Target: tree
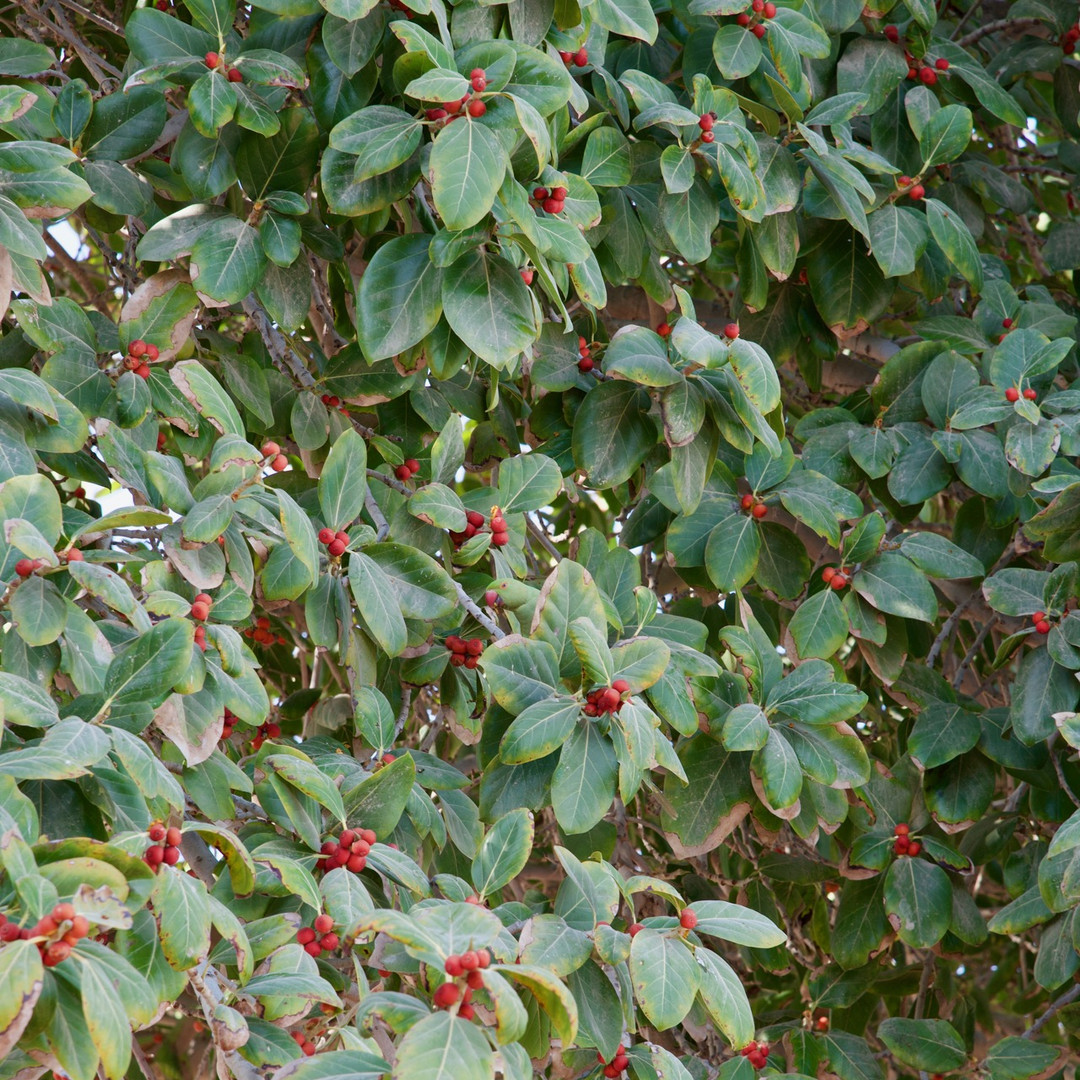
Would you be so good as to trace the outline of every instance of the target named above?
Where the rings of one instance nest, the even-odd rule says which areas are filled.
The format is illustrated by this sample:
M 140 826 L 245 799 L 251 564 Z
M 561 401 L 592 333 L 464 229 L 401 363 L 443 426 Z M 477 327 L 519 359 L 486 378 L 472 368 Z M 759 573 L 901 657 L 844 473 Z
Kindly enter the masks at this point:
M 146 6 L 27 1 L 0 14 L 0 583 L 0 1077 L 464 1080 L 634 1076 L 635 1080 L 751 1080 L 756 1072 L 857 1080 L 954 1075 L 991 1080 L 1074 1075 L 1080 1025 L 1080 461 L 1074 268 L 1079 266 L 1080 74 L 1075 4 L 736 0 L 483 0 L 161 0 Z

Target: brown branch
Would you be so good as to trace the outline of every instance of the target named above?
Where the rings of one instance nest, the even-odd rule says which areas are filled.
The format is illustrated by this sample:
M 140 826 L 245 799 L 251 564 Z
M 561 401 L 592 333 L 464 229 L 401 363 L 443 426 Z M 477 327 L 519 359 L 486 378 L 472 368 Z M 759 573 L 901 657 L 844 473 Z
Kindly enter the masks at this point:
M 88 301 L 101 313 L 111 319 L 112 314 L 101 290 L 94 287 L 86 272 L 86 267 L 71 256 L 55 238 L 46 229 L 44 239 L 52 254 L 50 258 L 55 260 L 77 283 Z
M 985 37 L 1002 30 L 1019 30 L 1045 25 L 1041 18 L 1029 17 L 1031 18 L 1004 18 L 987 23 L 959 39 L 956 44 L 962 47 L 967 47 L 976 43 Z
M 1036 1019 L 1033 1023 L 1020 1037 L 1026 1039 L 1032 1039 L 1051 1018 L 1063 1008 L 1080 998 L 1080 984 L 1076 984 L 1054 1001 L 1040 1017 Z

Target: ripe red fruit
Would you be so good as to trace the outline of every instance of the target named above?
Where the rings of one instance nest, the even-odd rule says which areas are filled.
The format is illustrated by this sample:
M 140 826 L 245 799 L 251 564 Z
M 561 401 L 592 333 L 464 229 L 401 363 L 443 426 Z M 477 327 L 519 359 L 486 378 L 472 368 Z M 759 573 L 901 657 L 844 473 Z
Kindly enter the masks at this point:
M 772 19 L 775 15 L 777 10 L 776 5 L 769 0 L 764 5 L 763 12 L 765 19 Z
M 598 700 L 597 704 L 600 711 L 612 712 L 618 709 L 621 703 L 621 694 L 613 688 L 607 688 L 603 692 Z
M 533 197 L 536 201 L 541 202 L 547 198 L 550 193 L 546 187 L 538 186 L 533 191 Z
M 918 841 L 911 841 L 908 846 L 908 855 L 912 857 L 918 855 L 921 850 L 922 844 Z
M 752 514 L 754 518 L 759 520 L 765 517 L 768 512 L 768 507 L 762 503 L 757 503 L 752 510 Z
M 1041 620 L 1035 624 L 1035 628 L 1038 633 L 1042 635 L 1049 634 L 1052 625 L 1046 620 Z
M 262 445 L 261 450 L 264 457 L 274 457 L 280 453 L 280 447 L 275 441 L 269 440 Z
M 304 1041 L 301 1045 L 301 1049 L 303 1054 L 308 1057 L 313 1056 L 317 1053 L 316 1047 L 314 1043 L 310 1041 Z
M 698 123 L 699 128 L 703 131 L 708 131 L 712 129 L 714 125 L 714 120 L 711 113 L 705 113 L 700 116 Z
M 739 325 L 733 322 L 728 324 L 724 328 L 724 334 L 727 339 L 734 340 L 739 337 Z
M 764 8 L 765 0 L 752 0 L 751 9 L 754 13 L 760 14 Z
M 406 468 L 408 468 L 411 474 L 415 474 L 419 471 L 420 467 L 419 461 L 413 457 L 405 460 L 404 464 Z
M 921 184 L 917 184 L 911 188 L 908 194 L 911 199 L 917 201 L 921 200 L 925 194 L 925 187 Z
M 564 202 L 551 196 L 544 200 L 542 206 L 545 212 L 553 214 L 557 214 L 562 212 L 564 208 Z
M 64 921 L 71 920 L 75 917 L 75 911 L 71 903 L 57 903 L 51 913 L 51 918 L 58 924 Z
M 839 572 L 835 573 L 830 582 L 831 588 L 837 591 L 843 589 L 848 582 L 847 576 L 842 573 Z
M 324 914 L 319 915 L 314 922 L 314 930 L 321 934 L 325 934 L 332 930 L 334 923 L 333 918 L 328 914 Z
M 590 356 L 584 356 L 578 361 L 578 370 L 584 373 L 587 373 L 595 368 L 595 362 Z
M 472 638 L 465 641 L 465 650 L 468 655 L 475 656 L 479 656 L 484 650 L 483 640 L 479 638 Z
M 1008 318 L 1003 319 L 1002 324 L 1003 328 L 1007 330 L 1013 326 L 1013 319 L 1006 317 Z
M 574 66 L 583 67 L 588 63 L 588 51 L 583 47 L 576 52 L 573 57 Z
M 1029 387 L 1024 390 L 1022 396 L 1028 400 L 1036 400 L 1038 395 L 1036 389 Z
M 135 357 L 142 357 L 147 351 L 147 344 L 141 339 L 135 339 L 129 344 L 128 351 L 129 355 Z M 207 53 L 207 56 L 216 55 Z
M 700 137 L 700 141 L 704 143 L 712 143 L 715 138 L 714 131 L 708 130 L 707 131 L 703 131 Z
M 479 966 L 479 957 L 476 951 L 470 950 L 461 955 L 460 959 L 462 967 L 466 972 L 476 970 Z
M 837 573 L 836 567 L 828 566 L 822 569 L 822 580 L 827 584 L 831 582 Z
M 328 552 L 333 557 L 339 557 L 346 550 L 346 544 L 336 538 L 328 544 Z
M 20 929 L 17 924 L 9 922 L 0 927 L 0 942 L 8 942 L 16 940 L 20 937 Z
M 506 546 L 510 540 L 509 534 L 505 532 L 500 533 L 492 532 L 491 543 L 495 546 Z
M 345 864 L 347 869 L 351 872 L 358 873 L 364 870 L 366 866 L 366 857 L 359 855 L 351 855 Z
M 918 71 L 913 67 L 909 67 L 906 78 L 910 81 L 917 79 L 918 75 Z
M 297 942 L 302 945 L 306 945 L 314 941 L 317 935 L 314 929 L 310 927 L 303 927 L 297 933 Z
M 26 558 L 24 558 L 17 561 L 14 568 L 17 575 L 24 578 L 28 577 L 33 573 L 36 568 L 35 562 Z
M 617 1069 L 613 1063 L 604 1067 L 603 1072 L 604 1077 L 608 1080 L 612 1080 L 619 1075 L 620 1070 Z
M 629 692 L 630 686 L 628 682 L 624 679 L 618 679 L 612 683 L 611 688 L 620 694 L 620 695 Z
M 570 65 L 573 59 L 573 53 L 563 50 L 559 50 L 559 55 L 565 65 Z
M 736 23 L 740 26 L 745 27 L 749 26 L 751 19 L 750 15 L 744 12 L 736 16 Z
M 489 967 L 492 961 L 492 955 L 490 951 L 486 949 L 478 951 L 479 964 L 480 969 L 485 969 Z M 473 898 L 476 902 L 479 898 Z
M 447 982 L 441 985 L 436 991 L 433 997 L 434 1004 L 439 1008 L 448 1008 L 457 1003 L 460 998 L 461 994 L 460 990 L 456 984 Z
M 164 860 L 164 849 L 160 844 L 155 844 L 148 847 L 144 855 L 145 860 L 151 865 L 158 865 Z
M 628 1055 L 624 1053 L 619 1053 L 611 1063 L 614 1068 L 619 1072 L 623 1072 L 628 1067 L 630 1059 Z
M 284 471 L 288 466 L 288 460 L 286 456 L 282 454 L 280 454 L 275 457 L 270 466 L 273 471 L 278 472 Z
M 338 935 L 333 933 L 326 933 L 321 939 L 320 944 L 323 951 L 332 951 L 337 949 L 340 943 Z
M 1046 617 L 1046 612 L 1038 611 L 1031 616 L 1032 622 L 1036 623 L 1045 619 Z
M 397 466 L 394 470 L 394 476 L 401 482 L 407 482 L 411 477 L 411 472 L 404 464 Z
M 237 68 L 231 68 L 226 75 L 229 82 L 237 83 L 242 82 L 243 78 L 242 74 Z
M 486 88 L 487 84 L 486 77 L 484 70 L 478 68 L 473 70 L 470 76 L 470 83 L 474 92 L 479 93 L 483 92 Z
M 467 111 L 471 117 L 478 118 L 482 116 L 486 113 L 486 104 L 481 100 L 474 99 L 470 101 L 467 107 Z
M 70 956 L 71 950 L 71 946 L 65 942 L 61 941 L 50 945 L 45 951 L 42 957 L 43 966 L 49 967 L 57 965 Z
M 696 914 L 692 909 L 685 908 L 680 915 L 680 926 L 685 929 L 692 930 L 697 926 L 698 918 Z
M 898 177 L 896 182 L 899 187 L 903 187 L 905 188 L 911 186 L 913 179 L 905 174 Z
M 949 60 L 942 58 L 938 58 L 935 62 L 935 67 L 941 71 L 945 71 L 949 69 Z
M 359 831 L 360 838 L 369 844 L 374 845 L 377 840 L 376 833 L 370 829 L 364 829 Z
M 534 276 L 534 271 L 530 268 L 523 268 L 520 272 L 522 279 L 527 286 L 531 286 Z
M 761 24 L 751 27 L 751 31 L 759 40 L 765 36 L 766 30 L 765 26 Z
M 827 1032 L 829 1029 L 829 1019 L 825 1016 L 819 1016 L 816 1021 L 816 1027 L 818 1031 Z
M 164 825 L 160 823 L 155 823 L 150 826 L 148 833 L 149 838 L 156 843 L 164 840 L 166 836 L 167 831 Z
M 884 29 L 884 35 L 889 42 L 898 43 L 899 39 L 899 32 L 897 26 L 889 24 Z
M 659 336 L 664 337 L 670 335 L 672 328 L 667 322 L 663 322 L 656 327 L 656 332 Z
M 182 833 L 180 829 L 176 827 L 170 827 L 166 833 L 166 844 L 173 847 L 178 846 L 182 838 Z
M 209 609 L 207 605 L 203 603 L 194 603 L 191 607 L 190 613 L 192 618 L 198 621 L 203 621 L 208 617 Z
M 445 119 L 448 114 L 446 109 L 442 108 L 426 109 L 426 118 L 430 121 Z
M 910 829 L 907 823 L 898 823 L 894 829 L 894 835 L 898 836 L 905 836 L 909 835 Z
M 1020 391 L 1015 387 L 1008 387 L 1005 391 L 1005 397 L 1007 401 L 1014 403 L 1018 401 L 1020 397 Z
M 314 940 L 303 946 L 305 952 L 314 958 L 316 958 L 322 953 L 322 947 L 318 942 Z
M 204 61 L 206 67 L 212 70 L 217 68 L 220 62 L 220 57 L 218 53 L 213 51 L 209 51 L 205 54 Z
M 461 1019 L 470 1020 L 474 1018 L 475 1014 L 475 1010 L 471 1004 L 466 1003 L 461 1005 L 458 1011 L 458 1014 Z
M 454 955 L 448 956 L 444 964 L 444 970 L 446 974 L 452 977 L 461 976 L 464 972 L 461 962 L 460 956 Z
M 483 977 L 478 969 L 469 972 L 466 979 L 467 987 L 473 990 L 480 990 L 484 987 Z
M 328 527 L 323 527 L 318 534 L 318 539 L 321 544 L 328 545 L 335 539 L 334 531 Z
M 938 76 L 936 72 L 932 67 L 924 66 L 919 69 L 918 75 L 920 80 L 924 85 L 931 86 L 936 84 Z
M 173 846 L 165 847 L 163 861 L 166 865 L 173 866 L 179 862 L 181 855 L 180 848 Z

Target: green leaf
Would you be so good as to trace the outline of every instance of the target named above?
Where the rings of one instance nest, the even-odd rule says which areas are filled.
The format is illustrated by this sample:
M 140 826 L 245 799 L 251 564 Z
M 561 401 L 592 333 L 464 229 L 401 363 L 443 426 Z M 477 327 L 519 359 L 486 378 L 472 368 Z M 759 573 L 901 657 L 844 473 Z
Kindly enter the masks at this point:
M 54 725 L 59 720 L 57 707 L 46 691 L 23 677 L 12 673 L 0 672 L 0 719 L 15 725 L 40 728 Z
M 771 728 L 764 746 L 756 751 L 751 763 L 751 767 L 760 780 L 767 804 L 776 812 L 793 806 L 798 800 L 802 787 L 803 778 L 801 766 L 792 746 L 777 729 Z
M 32 576 L 21 583 L 9 600 L 9 608 L 15 630 L 28 645 L 35 646 L 47 645 L 57 640 L 63 630 L 67 620 L 67 608 L 64 600 L 53 581 L 37 576 Z
M 718 68 L 725 79 L 733 80 L 746 77 L 753 74 L 760 64 L 763 52 L 759 39 L 747 28 L 734 25 L 727 25 L 718 29 L 712 43 L 712 54 Z
M 752 1040 L 755 1028 L 750 1006 L 745 989 L 738 976 L 728 963 L 718 955 L 705 948 L 696 948 L 694 958 L 701 968 L 699 994 L 702 1003 L 715 1024 L 732 1047 L 743 1047 Z
M 870 604 L 884 613 L 931 623 L 937 619 L 938 603 L 932 587 L 924 575 L 907 559 L 895 553 L 886 553 L 877 556 L 865 563 L 853 577 L 852 588 Z
M 258 231 L 245 223 L 231 217 L 222 220 L 213 228 L 201 233 L 192 246 L 191 255 L 192 280 L 198 293 L 218 303 L 229 305 L 238 303 L 251 293 L 266 265 L 266 259 Z
M 568 834 L 582 833 L 596 825 L 608 810 L 614 797 L 618 766 L 615 752 L 607 738 L 602 735 L 594 723 L 581 723 L 562 746 L 559 762 L 552 777 L 551 792 L 552 806 L 561 829 Z
M 557 463 L 552 459 L 536 452 L 514 456 L 500 463 L 497 502 L 504 513 L 538 510 L 553 502 L 563 487 L 562 473 Z
M 662 338 L 650 329 L 642 327 L 624 327 L 615 333 L 605 353 L 604 360 L 604 370 L 607 374 L 646 386 L 668 386 L 683 381 L 683 376 L 672 365 L 668 358 L 667 347 Z
M 219 132 L 235 115 L 237 104 L 237 93 L 233 85 L 218 69 L 207 72 L 195 81 L 188 93 L 187 104 L 193 125 L 198 132 L 208 138 L 216 138 Z
M 770 948 L 783 944 L 787 939 L 786 934 L 770 920 L 758 912 L 748 907 L 724 901 L 696 901 L 687 906 L 698 918 L 697 930 L 699 934 L 706 935 L 737 944 L 758 948 Z
M 923 164 L 919 171 L 924 174 L 930 167 L 955 160 L 963 153 L 972 137 L 973 119 L 970 110 L 960 105 L 947 105 L 933 114 L 919 134 L 920 151 L 923 158 Z
M 936 578 L 968 578 L 981 577 L 986 573 L 983 564 L 971 553 L 936 533 L 916 532 L 905 535 L 901 540 L 900 552 L 925 573 Z
M 984 1062 L 992 1080 L 1025 1080 L 1029 1077 L 1048 1071 L 1060 1053 L 1060 1049 L 1016 1036 L 1007 1036 L 999 1040 L 989 1049 Z
M 951 886 L 948 876 L 940 867 L 922 859 L 903 856 L 893 862 L 885 876 L 884 895 L 885 911 L 902 941 L 914 948 L 930 948 L 944 937 L 951 920 Z
M 93 1044 L 100 1055 L 105 1076 L 113 1080 L 124 1077 L 131 1058 L 131 1030 L 126 1009 L 119 999 L 109 970 L 90 960 L 80 965 L 80 971 L 84 1018 Z
M 532 813 L 522 807 L 500 818 L 487 833 L 472 864 L 471 877 L 478 896 L 482 899 L 496 892 L 518 876 L 526 864 L 532 849 L 533 831 Z
M 840 600 L 831 589 L 826 588 L 811 596 L 799 605 L 788 626 L 800 657 L 806 659 L 813 657 L 827 659 L 843 646 L 848 634 L 848 622 Z
M 156 705 L 164 700 L 190 664 L 194 628 L 188 620 L 173 618 L 161 622 L 129 644 L 111 663 L 105 677 L 105 693 L 111 702 L 146 701 Z
M 344 789 L 341 795 L 349 818 L 355 821 L 359 820 L 381 837 L 389 835 L 398 824 L 405 809 L 416 778 L 416 767 L 410 755 L 403 755 L 371 775 L 365 777 L 355 785 Z
M 403 615 L 395 597 L 391 579 L 379 564 L 364 552 L 355 552 L 350 556 L 349 583 L 360 614 L 368 630 L 389 656 L 397 656 L 403 652 L 407 643 L 407 631 Z
M 981 260 L 976 244 L 967 226 L 957 212 L 938 200 L 925 198 L 927 220 L 931 234 L 948 259 L 971 284 L 977 293 L 983 289 L 983 276 Z
M 666 1030 L 680 1023 L 690 1011 L 701 980 L 700 970 L 688 946 L 679 938 L 671 937 L 646 927 L 633 936 L 629 965 L 635 997 L 647 1019 L 657 1030 Z
M 645 391 L 630 383 L 613 380 L 599 384 L 589 391 L 580 405 L 574 418 L 573 437 L 573 454 L 575 464 L 587 473 L 590 485 L 596 488 L 612 487 L 630 478 L 657 442 L 656 428 L 649 416 L 649 399 Z
M 518 715 L 507 729 L 501 741 L 499 752 L 501 760 L 508 763 L 521 763 L 544 757 L 558 749 L 569 737 L 582 716 L 580 703 L 576 699 L 552 698 L 536 702 L 526 708 Z
M 68 718 L 60 721 L 48 729 L 41 741 L 17 750 L 11 750 L 0 756 L 0 774 L 11 776 L 18 780 L 56 780 L 73 779 L 85 774 L 107 755 L 110 744 L 109 739 L 100 729 L 77 718 Z
M 898 1061 L 913 1068 L 934 1072 L 943 1072 L 958 1069 L 965 1063 L 967 1056 L 965 1044 L 951 1024 L 943 1020 L 922 1020 L 893 1017 L 881 1022 L 876 1033 Z
M 335 441 L 324 465 L 318 481 L 318 495 L 321 514 L 328 527 L 336 531 L 347 528 L 359 515 L 364 503 L 367 490 L 366 468 L 367 464 L 367 444 L 359 434 L 350 426 Z
M 43 968 L 40 954 L 35 943 L 28 941 L 16 941 L 7 944 L 0 952 L 0 985 L 3 989 L 0 993 L 0 1046 L 10 1048 L 17 1043 L 30 1020 L 43 986 Z
M 434 141 L 430 161 L 430 173 L 435 207 L 447 228 L 459 230 L 468 228 L 480 222 L 491 209 L 504 177 L 506 166 L 506 153 L 496 136 L 484 125 L 466 117 L 446 126 Z M 441 100 L 452 100 L 443 95 Z
M 731 592 L 741 588 L 751 579 L 757 565 L 761 544 L 761 537 L 758 522 L 749 514 L 736 512 L 728 515 L 711 531 L 706 545 L 704 559 L 710 578 L 717 587 L 724 592 Z
M 462 257 L 442 273 L 442 301 L 446 319 L 454 333 L 477 355 L 496 367 L 505 368 L 536 339 L 538 331 L 532 297 L 517 269 L 504 259 L 480 249 Z
M 410 1028 L 399 1045 L 392 1075 L 397 1080 L 491 1080 L 494 1075 L 494 1061 L 492 1051 L 480 1028 L 450 1012 L 442 1011 L 426 1017 Z
M 426 234 L 418 233 L 392 239 L 377 250 L 361 277 L 357 292 L 358 322 L 358 340 L 368 360 L 381 360 L 404 352 L 421 341 L 434 329 L 442 312 L 443 272 L 432 264 L 428 251 L 429 239 Z
M 355 112 L 336 125 L 330 132 L 330 145 L 333 149 L 358 156 L 353 179 L 358 183 L 393 169 L 409 160 L 420 144 L 424 127 L 412 116 L 395 107 L 376 105 Z
M 957 704 L 934 703 L 920 713 L 908 738 L 908 753 L 925 769 L 935 768 L 974 748 L 980 738 L 981 726 L 977 716 Z
M 209 952 L 211 924 L 209 899 L 204 884 L 173 867 L 161 866 L 150 900 L 159 923 L 162 952 L 172 967 L 180 972 L 195 966 Z
M 658 32 L 658 24 L 651 5 L 647 0 L 596 0 L 594 17 L 599 24 L 615 34 L 645 41 L 650 44 L 655 42 Z
M 595 187 L 602 186 L 619 187 L 629 184 L 631 179 L 631 156 L 630 145 L 626 139 L 616 128 L 606 126 L 595 129 L 591 132 L 586 143 L 581 169 L 581 176 Z

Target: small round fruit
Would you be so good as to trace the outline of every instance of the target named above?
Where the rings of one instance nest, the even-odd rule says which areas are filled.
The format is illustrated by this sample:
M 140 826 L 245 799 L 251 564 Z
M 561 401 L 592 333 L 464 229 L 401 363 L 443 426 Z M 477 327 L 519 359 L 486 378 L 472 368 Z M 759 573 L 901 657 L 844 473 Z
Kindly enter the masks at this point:
M 837 572 L 836 567 L 828 566 L 822 569 L 822 580 L 827 584 L 831 583 Z
M 404 464 L 409 470 L 411 474 L 415 474 L 419 471 L 420 467 L 419 461 L 413 457 L 405 460 Z
M 524 268 L 519 272 L 523 281 L 527 286 L 531 286 L 534 278 L 534 271 L 530 268 Z
M 394 474 L 397 480 L 404 483 L 411 479 L 411 472 L 404 464 L 397 466 L 394 470 Z
M 894 835 L 898 836 L 905 836 L 909 835 L 910 829 L 909 824 L 901 822 L 896 825 L 894 829 Z
M 1005 391 L 1005 399 L 1011 403 L 1017 402 L 1020 398 L 1020 391 L 1015 387 L 1008 387 Z
M 698 918 L 696 914 L 692 909 L 685 908 L 680 915 L 680 925 L 683 929 L 692 930 L 697 926 Z
M 358 873 L 364 870 L 366 866 L 366 857 L 359 855 L 351 855 L 345 865 L 349 872 Z
M 178 847 L 171 846 L 165 848 L 163 861 L 166 865 L 173 866 L 180 862 L 181 853 Z
M 43 966 L 49 967 L 57 965 L 70 956 L 72 950 L 70 945 L 65 942 L 62 941 L 51 944 L 45 951 L 42 957 Z
M 51 913 L 53 920 L 58 924 L 64 921 L 72 920 L 75 915 L 74 907 L 68 902 L 56 904 Z
M 190 613 L 192 618 L 198 621 L 205 621 L 209 614 L 209 607 L 205 603 L 199 602 L 192 604 Z
M 473 990 L 482 990 L 484 986 L 483 977 L 478 969 L 469 972 L 466 978 L 466 983 L 469 988 Z
M 171 827 L 167 829 L 165 841 L 166 845 L 174 847 L 180 844 L 182 837 L 182 833 L 180 829 L 176 827 Z
M 334 951 L 339 947 L 340 941 L 338 935 L 333 933 L 327 933 L 321 939 L 320 944 L 323 951 Z
M 748 493 L 743 495 L 740 501 L 741 509 L 748 511 L 752 509 L 754 505 L 754 496 Z
M 624 694 L 630 692 L 630 684 L 624 679 L 617 679 L 611 684 L 611 688 L 620 694 Z
M 1022 396 L 1028 400 L 1036 400 L 1038 395 L 1036 389 L 1029 387 L 1024 389 Z
M 832 578 L 830 582 L 831 588 L 836 591 L 839 591 L 845 587 L 848 579 L 843 573 L 837 572 Z
M 299 944 L 303 946 L 308 944 L 314 941 L 317 935 L 314 929 L 310 927 L 305 927 L 300 929 L 297 933 L 296 939 Z
M 275 457 L 281 452 L 279 444 L 273 441 L 267 440 L 260 449 L 264 457 L 269 458 Z
M 897 26 L 889 24 L 884 29 L 884 35 L 889 42 L 898 43 L 899 39 L 899 32 Z
M 663 322 L 656 327 L 656 332 L 659 336 L 664 337 L 669 336 L 672 330 L 671 326 L 667 322 Z
M 584 373 L 587 373 L 593 370 L 595 366 L 595 361 L 590 357 L 586 356 L 581 358 L 578 363 L 578 370 Z
M 482 76 L 473 77 L 470 81 L 471 88 L 476 93 L 481 93 L 486 89 L 487 83 L 485 78 Z
M 1045 619 L 1046 617 L 1046 613 L 1042 611 L 1036 611 L 1031 617 L 1033 623 L 1036 623 Z
M 1052 625 L 1046 620 L 1041 620 L 1035 624 L 1036 631 L 1041 635 L 1045 635 L 1049 633 Z
M 218 52 L 208 51 L 204 58 L 205 66 L 210 69 L 215 69 L 219 66 L 220 58 Z
M 943 58 L 938 58 L 935 62 L 935 67 L 940 71 L 947 71 L 950 65 L 948 60 Z
M 535 188 L 534 187 L 532 195 L 534 200 L 541 202 L 550 196 L 547 187 L 539 186 Z
M 1005 318 L 1002 322 L 1003 329 L 1009 330 L 1013 325 L 1013 320 L 1010 318 Z
M 912 857 L 918 855 L 921 850 L 922 844 L 918 841 L 911 841 L 908 846 L 908 855 Z
M 347 545 L 340 540 L 336 538 L 328 544 L 328 552 L 333 557 L 339 557 L 346 549 Z
M 482 117 L 486 112 L 486 104 L 481 100 L 474 99 L 470 101 L 467 107 L 467 111 L 469 115 L 475 118 Z
M 164 859 L 165 848 L 158 844 L 155 844 L 148 847 L 144 855 L 145 860 L 152 865 L 159 865 Z
M 701 132 L 700 141 L 704 143 L 712 143 L 715 139 L 714 131 L 709 130 Z
M 562 212 L 564 208 L 564 204 L 562 200 L 557 199 L 551 196 L 544 200 L 542 206 L 546 213 L 557 214 Z
M 736 16 L 736 23 L 742 27 L 748 27 L 751 21 L 751 17 L 747 12 L 742 12 Z
M 568 51 L 560 50 L 559 55 L 565 65 L 569 65 L 572 63 L 574 54 Z
M 460 956 L 454 955 L 448 956 L 444 964 L 444 970 L 446 974 L 452 977 L 458 977 L 464 973 L 464 969 L 462 966 Z
M 16 573 L 19 577 L 26 578 L 33 574 L 36 567 L 36 563 L 30 559 L 24 558 L 17 561 L 14 568 Z
M 769 0 L 764 5 L 763 14 L 766 19 L 773 19 L 777 11 L 776 5 Z
M 242 73 L 237 68 L 231 68 L 226 75 L 229 82 L 238 83 L 243 81 Z
M 66 552 L 66 562 L 75 562 L 84 561 L 85 557 L 82 551 L 76 548 L 72 548 Z
M 733 322 L 728 324 L 724 328 L 724 335 L 729 340 L 734 340 L 738 338 L 740 333 L 738 324 Z
M 329 914 L 323 913 L 316 918 L 313 925 L 315 930 L 320 934 L 325 934 L 332 930 L 334 923 L 333 919 Z
M 474 1018 L 475 1014 L 474 1007 L 470 1004 L 466 1003 L 461 1005 L 458 1011 L 458 1015 L 461 1019 L 470 1020 Z
M 588 62 L 588 53 L 585 48 L 581 48 L 573 55 L 573 62 L 575 66 L 580 67 L 586 66 Z
M 151 825 L 148 831 L 148 835 L 151 841 L 157 843 L 165 840 L 167 834 L 167 830 L 165 826 L 159 822 Z
M 147 353 L 147 343 L 141 339 L 134 339 L 129 345 L 128 350 L 129 356 L 141 357 Z
M 305 952 L 316 959 L 322 952 L 322 946 L 316 941 L 312 941 L 303 946 Z
M 768 507 L 763 503 L 757 503 L 751 511 L 754 518 L 760 520 L 764 518 L 768 513 Z
M 325 546 L 330 544 L 335 538 L 335 534 L 333 530 L 328 527 L 325 527 L 318 532 L 318 541 Z
M 761 24 L 751 27 L 751 32 L 759 39 L 763 38 L 766 33 L 766 27 Z
M 273 460 L 270 466 L 273 471 L 278 472 L 284 471 L 288 466 L 288 460 L 286 456 L 282 454 L 278 454 Z
M 469 950 L 460 956 L 462 968 L 467 972 L 475 970 L 479 967 L 479 957 L 477 952 L 473 950 Z
M 491 543 L 495 546 L 505 546 L 509 543 L 510 538 L 508 533 L 496 533 L 492 532 Z
M 925 195 L 925 187 L 921 184 L 917 184 L 912 187 L 908 193 L 911 199 L 917 201 L 921 200 Z
M 443 983 L 436 991 L 433 998 L 436 1007 L 443 1008 L 448 1008 L 455 1004 L 459 1001 L 461 994 L 459 987 L 453 983 Z
M 918 75 L 920 80 L 924 85 L 929 86 L 936 84 L 938 77 L 937 72 L 932 68 L 928 66 L 924 66 L 919 69 Z

